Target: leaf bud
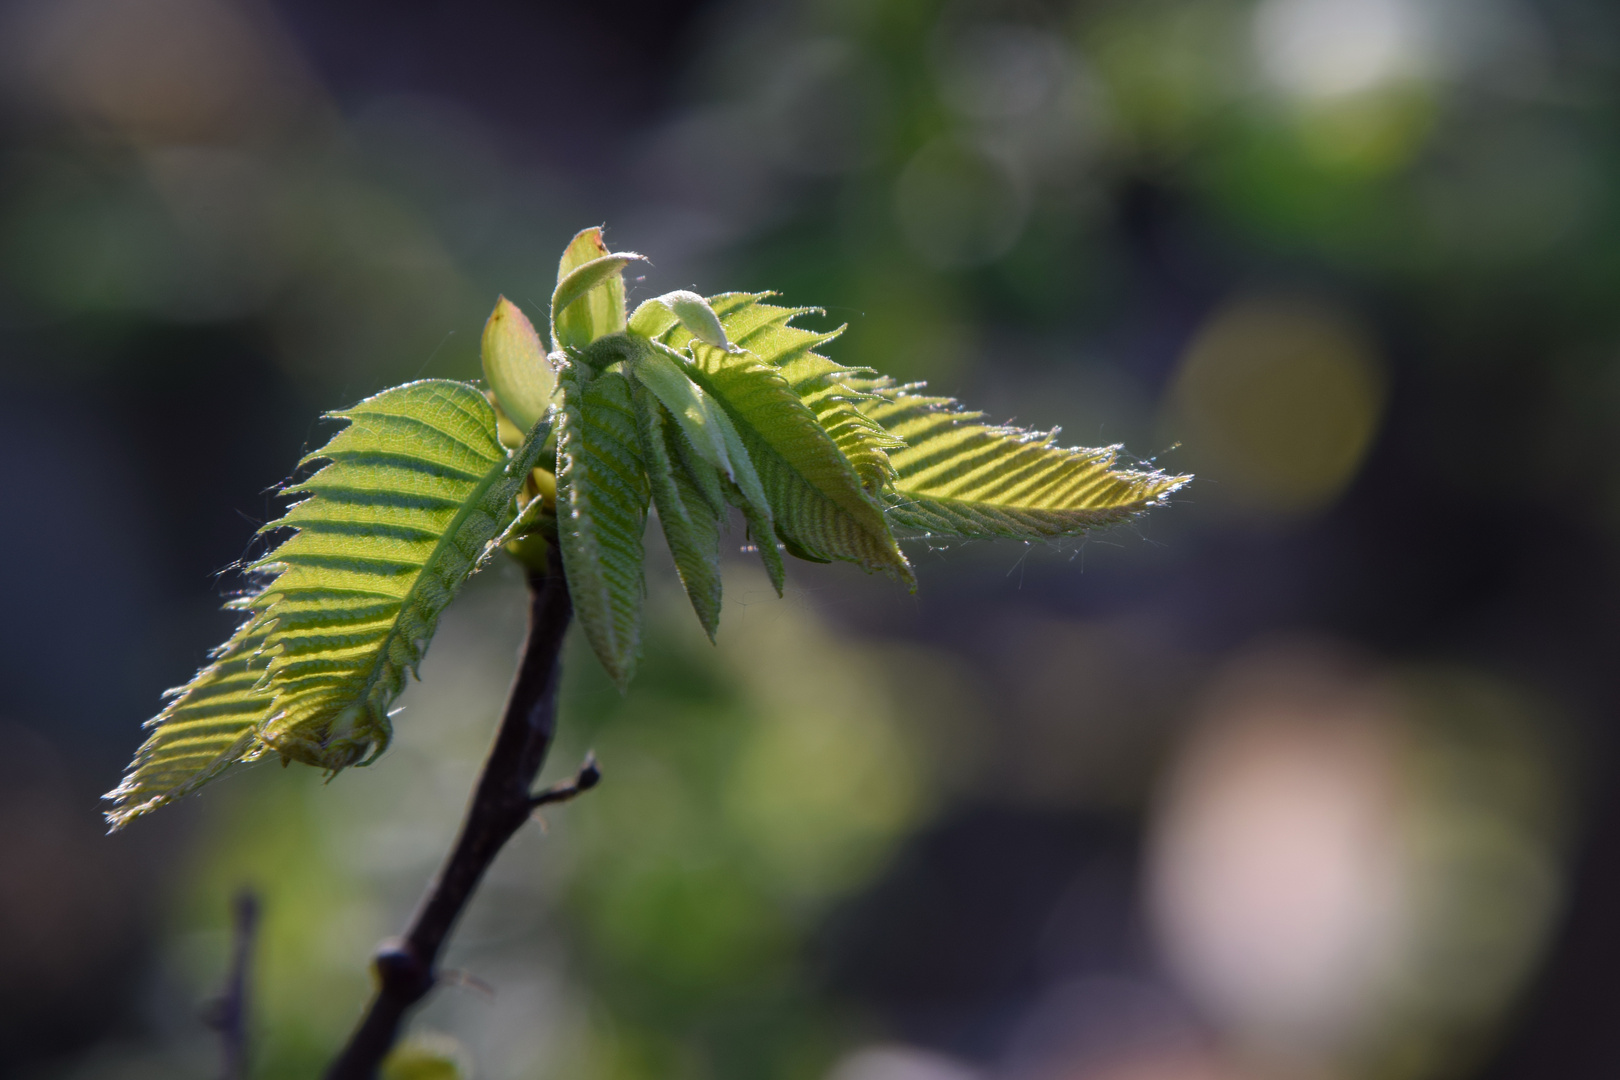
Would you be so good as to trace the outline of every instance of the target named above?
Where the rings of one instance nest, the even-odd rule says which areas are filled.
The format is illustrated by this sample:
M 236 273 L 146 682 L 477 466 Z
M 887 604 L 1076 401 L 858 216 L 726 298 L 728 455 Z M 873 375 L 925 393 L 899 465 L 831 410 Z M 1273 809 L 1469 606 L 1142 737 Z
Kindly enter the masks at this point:
M 482 339 L 482 361 L 484 376 L 494 393 L 501 411 L 525 434 L 547 413 L 555 386 L 555 375 L 547 361 L 538 336 L 530 321 L 516 305 L 501 296 L 486 324 Z
M 552 298 L 551 329 L 554 349 L 583 349 L 596 339 L 626 329 L 625 287 L 621 271 L 627 263 L 645 258 L 632 252 L 611 253 L 603 242 L 601 229 L 593 227 L 579 232 L 565 250 L 559 264 L 557 288 Z
M 744 351 L 730 343 L 720 319 L 706 300 L 696 293 L 684 290 L 677 290 L 649 300 L 640 305 L 631 321 L 631 328 L 644 333 L 655 321 L 642 315 L 655 305 L 662 307 L 675 317 L 695 339 L 730 353 L 736 353 Z

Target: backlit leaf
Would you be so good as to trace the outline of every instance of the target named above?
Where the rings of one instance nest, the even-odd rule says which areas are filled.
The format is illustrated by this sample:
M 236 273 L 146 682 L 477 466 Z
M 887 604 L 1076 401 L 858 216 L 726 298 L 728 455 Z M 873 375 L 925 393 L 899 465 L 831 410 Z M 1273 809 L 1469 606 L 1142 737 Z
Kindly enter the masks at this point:
M 670 450 L 671 421 L 657 398 L 642 385 L 636 387 L 634 397 L 643 458 L 646 463 L 652 499 L 679 576 L 700 621 L 712 641 L 717 631 L 721 608 L 721 579 L 719 557 L 720 517 Z
M 643 352 L 634 358 L 631 368 L 634 378 L 654 395 L 678 424 L 696 452 L 711 464 L 735 480 L 735 471 L 728 453 L 728 440 L 723 426 L 727 423 L 724 413 L 690 377 L 685 369 L 688 365 L 679 358 L 653 348 L 644 348 Z
M 736 351 L 717 314 L 706 299 L 691 291 L 679 290 L 643 302 L 630 317 L 629 328 L 647 338 L 658 337 L 676 321 L 680 322 L 687 332 L 698 340 L 727 351 Z
M 843 327 L 827 332 L 814 332 L 790 325 L 795 317 L 820 311 L 813 308 L 786 308 L 761 302 L 768 294 L 731 293 L 709 298 L 734 346 L 750 353 L 764 363 L 777 368 L 798 398 L 810 409 L 847 458 L 869 493 L 875 494 L 894 476 L 885 451 L 902 443 L 863 414 L 858 405 L 860 396 L 851 384 L 872 374 L 864 369 L 852 369 L 833 362 L 812 351 L 842 335 Z M 689 345 L 691 334 L 671 323 L 664 326 L 661 339 L 676 349 Z
M 146 725 L 155 730 L 138 751 L 122 783 L 105 797 L 116 802 L 107 819 L 116 830 L 139 815 L 189 794 L 234 764 L 247 758 L 257 747 L 257 730 L 270 713 L 272 699 L 257 687 L 263 672 L 263 660 L 254 660 L 269 630 L 250 616 L 188 685 L 169 692 L 173 699 Z
M 150 724 L 155 731 L 138 753 L 123 783 L 111 794 L 113 827 L 189 792 L 235 763 L 272 753 L 336 771 L 383 750 L 392 734 L 387 710 L 427 647 L 440 613 L 484 555 L 487 544 L 515 513 L 514 498 L 545 440 L 544 424 L 534 429 L 518 453 L 509 457 L 496 440 L 494 411 L 479 390 L 458 382 L 427 380 L 394 388 L 332 415 L 349 423 L 310 459 L 328 463 L 288 492 L 304 497 L 266 530 L 294 529 L 294 534 L 249 569 L 265 578 L 257 592 L 231 604 L 249 616 L 213 659 Z
M 552 318 L 554 326 L 560 315 L 572 305 L 579 303 L 589 306 L 586 300 L 588 294 L 600 290 L 603 296 L 610 298 L 613 290 L 612 282 L 617 282 L 622 292 L 622 269 L 630 263 L 644 258 L 636 253 L 614 253 L 598 257 L 576 267 L 558 282 L 552 298 Z M 592 323 L 597 336 L 623 329 L 623 314 L 621 306 L 619 324 L 615 329 L 607 329 L 612 320 L 603 321 L 600 330 Z
M 644 531 L 650 491 L 642 457 L 629 380 L 615 371 L 594 376 L 575 365 L 562 372 L 563 404 L 559 411 L 557 497 L 559 544 L 575 610 L 593 650 L 612 678 L 623 688 L 633 675 L 638 649 L 644 585 Z
M 733 421 L 754 464 L 771 508 L 773 529 L 815 558 L 848 560 L 871 570 L 885 570 L 911 585 L 914 581 L 910 567 L 895 541 L 880 506 L 864 487 L 850 460 L 777 369 L 746 353 L 734 354 L 694 341 L 687 343 L 695 361 L 691 369 L 695 380 L 724 406 Z M 764 547 L 770 537 L 755 537 Z
M 553 325 L 554 347 L 582 349 L 598 338 L 624 330 L 626 325 L 625 290 L 621 273 L 615 270 L 596 283 L 581 297 L 558 310 L 554 307 Z M 559 286 L 581 267 L 612 254 L 603 242 L 600 228 L 593 227 L 577 233 L 564 252 L 559 264 L 558 277 Z
M 531 432 L 526 446 L 510 459 L 497 440 L 493 412 L 483 395 L 465 383 L 428 379 L 389 390 L 333 415 L 349 425 L 308 459 L 329 463 L 288 492 L 309 495 L 266 529 L 295 528 L 295 534 L 252 567 L 275 575 L 250 606 L 272 629 L 260 651 L 269 658 L 266 680 L 274 699 L 273 715 L 260 731 L 261 740 L 285 757 L 331 769 L 342 768 L 384 750 L 392 732 L 386 711 L 425 652 L 443 610 L 485 554 L 486 546 L 515 514 L 514 499 L 537 455 L 544 430 Z
M 892 521 L 908 532 L 945 536 L 1036 540 L 1078 535 L 1094 527 L 1120 521 L 1161 502 L 1191 477 L 1115 468 L 1119 448 L 1065 448 L 1056 444 L 1055 435 L 984 423 L 982 413 L 962 410 L 953 399 L 921 395 L 920 386 L 902 387 L 874 379 L 866 387 L 880 399 L 862 404 L 865 414 L 905 441 L 905 447 L 888 452 L 897 476 L 887 495 Z

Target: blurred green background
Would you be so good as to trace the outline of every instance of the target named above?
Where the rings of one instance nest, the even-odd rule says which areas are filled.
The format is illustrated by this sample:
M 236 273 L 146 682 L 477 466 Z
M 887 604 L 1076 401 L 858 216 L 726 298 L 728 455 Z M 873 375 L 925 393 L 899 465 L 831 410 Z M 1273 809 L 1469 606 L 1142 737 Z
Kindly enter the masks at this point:
M 382 762 L 325 783 L 312 769 L 256 767 L 108 839 L 96 798 L 115 783 L 164 687 L 183 683 L 231 623 L 217 608 L 299 455 L 325 439 L 318 414 L 414 376 L 476 377 L 478 330 L 499 292 L 537 314 L 568 236 L 592 223 L 653 260 L 631 291 L 773 289 L 850 327 L 832 351 L 1084 445 L 1111 444 L 1199 480 L 1169 508 L 1076 545 L 913 545 L 918 594 L 847 568 L 797 564 L 780 601 L 734 542 L 719 646 L 707 644 L 655 550 L 644 672 L 624 698 L 572 647 L 554 775 L 595 749 L 606 781 L 520 836 L 496 867 L 449 950 L 454 977 L 414 1022 L 489 1080 L 1288 1080 L 1595 1077 L 1620 1075 L 1620 812 L 1611 726 L 1620 703 L 1620 9 L 1602 0 L 630 0 L 614 5 L 267 0 L 5 0 L 0 3 L 0 801 L 0 1074 L 39 1080 L 214 1077 L 220 1048 L 201 1017 L 226 977 L 231 895 L 252 887 L 266 912 L 251 985 L 254 1077 L 314 1077 L 359 1015 L 372 948 L 404 922 L 451 837 L 513 669 L 525 601 L 513 567 L 486 572 L 450 611 Z

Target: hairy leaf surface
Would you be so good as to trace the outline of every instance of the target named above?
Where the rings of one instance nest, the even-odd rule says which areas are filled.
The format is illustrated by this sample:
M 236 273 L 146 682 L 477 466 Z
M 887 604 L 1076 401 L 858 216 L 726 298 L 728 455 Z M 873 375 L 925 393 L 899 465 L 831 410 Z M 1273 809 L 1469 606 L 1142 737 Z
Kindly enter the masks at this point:
M 586 637 L 609 675 L 623 688 L 633 675 L 638 648 L 644 584 L 644 531 L 650 492 L 641 452 L 630 384 L 624 375 L 612 371 L 594 377 L 572 366 L 561 377 L 565 400 L 559 413 L 557 497 L 559 541 L 573 603 Z
M 445 606 L 479 563 L 501 547 L 537 567 L 558 553 L 584 633 L 609 674 L 624 688 L 637 663 L 644 591 L 644 533 L 650 504 L 656 507 L 684 587 L 712 639 L 720 614 L 719 532 L 738 506 L 778 593 L 784 584 L 783 552 L 814 561 L 847 560 L 916 584 L 894 533 L 1035 540 L 1077 535 L 1160 503 L 1190 478 L 1116 467 L 1118 448 L 1064 449 L 1051 434 L 987 424 L 981 414 L 816 352 L 843 332 L 803 330 L 793 320 L 817 310 L 765 303 L 768 293 L 665 293 L 626 316 L 623 267 L 639 255 L 609 252 L 598 228 L 577 233 L 559 263 L 549 356 L 523 313 L 502 299 L 486 325 L 483 353 L 489 396 L 466 384 L 430 379 L 391 389 L 334 416 L 348 425 L 310 459 L 326 464 L 288 492 L 303 498 L 268 528 L 293 534 L 249 569 L 261 582 L 254 593 L 229 604 L 247 617 L 189 684 L 172 692 L 113 799 L 113 827 L 200 786 L 233 764 L 272 753 L 336 770 L 377 756 L 391 737 L 388 709 L 420 661 Z M 556 459 L 536 469 L 548 432 L 554 416 Z
M 731 417 L 754 464 L 770 506 L 774 531 L 815 558 L 850 560 L 870 570 L 884 570 L 911 584 L 915 580 L 879 505 L 863 486 L 854 466 L 808 406 L 801 401 L 778 369 L 747 353 L 730 353 L 692 340 L 687 343 L 695 361 L 691 368 L 695 381 L 720 401 Z M 771 542 L 769 533 L 754 538 L 763 548 Z
M 771 508 L 748 448 L 725 408 L 693 381 L 691 356 L 678 353 L 661 343 L 654 343 L 652 353 L 637 358 L 632 372 L 664 405 L 670 416 L 678 422 L 684 436 L 680 441 L 717 470 L 737 491 L 752 520 L 757 519 L 766 526 L 764 535 L 773 535 Z M 693 416 L 700 417 L 700 423 L 693 424 Z M 693 475 L 702 478 L 703 470 Z
M 259 725 L 270 715 L 271 698 L 257 687 L 263 672 L 263 661 L 253 662 L 269 631 L 250 616 L 215 654 L 215 658 L 185 686 L 168 692 L 169 702 L 147 726 L 155 729 L 138 751 L 121 784 L 105 797 L 116 803 L 107 820 L 116 830 L 137 816 L 191 793 L 255 750 Z
M 576 302 L 582 302 L 592 291 L 601 290 L 604 296 L 611 296 L 616 281 L 622 293 L 622 271 L 630 262 L 644 259 L 637 253 L 615 253 L 597 257 L 574 268 L 557 283 L 552 300 L 552 317 L 554 326 L 560 315 Z M 618 330 L 623 328 L 623 313 L 621 304 Z
M 719 559 L 720 517 L 712 506 L 671 449 L 672 436 L 681 437 L 668 429 L 673 423 L 658 400 L 643 384 L 635 388 L 635 406 L 643 458 L 646 463 L 652 499 L 681 581 L 699 619 L 711 641 L 716 636 L 721 608 L 721 575 Z
M 583 349 L 597 338 L 626 329 L 625 291 L 622 275 L 616 270 L 598 281 L 582 295 L 559 310 L 554 310 L 553 333 L 555 348 Z M 581 267 L 612 254 L 603 241 L 601 228 L 594 227 L 583 230 L 573 238 L 560 260 L 558 274 L 559 286 Z
M 672 419 L 679 424 L 687 440 L 699 455 L 735 480 L 735 469 L 730 459 L 725 427 L 729 425 L 722 410 L 693 382 L 685 369 L 687 365 L 679 357 L 644 345 L 642 354 L 635 357 L 631 369 L 636 380 L 657 398 Z
M 983 423 L 983 413 L 963 410 L 953 399 L 920 394 L 921 386 L 899 387 L 883 378 L 860 387 L 878 398 L 861 405 L 866 415 L 903 440 L 906 446 L 888 452 L 897 476 L 887 495 L 892 521 L 909 532 L 970 538 L 997 537 L 1034 540 L 1077 535 L 1093 527 L 1120 521 L 1157 503 L 1189 481 L 1191 477 L 1114 468 L 1119 448 L 1064 448 L 1055 443 L 1055 434 Z
M 260 651 L 269 657 L 267 683 L 274 696 L 274 715 L 259 733 L 265 743 L 286 757 L 336 770 L 381 752 L 392 734 L 386 710 L 418 665 L 441 613 L 484 555 L 486 546 L 515 514 L 514 499 L 537 454 L 540 439 L 532 432 L 527 446 L 510 459 L 498 442 L 493 411 L 482 394 L 464 383 L 428 379 L 384 392 L 332 416 L 350 424 L 308 459 L 329 463 L 288 492 L 309 495 L 266 529 L 295 528 L 297 533 L 253 567 L 275 575 L 251 607 L 274 627 Z
M 748 492 L 697 454 L 687 439 L 671 438 L 673 461 L 678 462 L 677 484 L 690 505 L 690 499 L 700 499 L 712 509 L 717 525 L 724 525 L 731 507 L 735 507 L 743 513 L 750 536 L 778 596 L 784 595 L 785 569 L 778 546 L 770 508 L 740 437 L 732 426 L 727 437 L 729 453 L 737 461 L 750 461 L 748 473 L 738 473 L 751 481 Z
M 735 348 L 728 338 L 718 316 L 706 299 L 688 291 L 679 290 L 646 301 L 630 316 L 629 327 L 642 336 L 652 338 L 660 335 L 675 321 L 679 321 L 690 334 L 711 345 L 731 351 Z
M 536 331 L 521 310 L 502 296 L 486 324 L 481 341 L 481 357 L 484 376 L 495 396 L 498 408 L 517 429 L 514 445 L 521 442 L 521 437 L 548 412 L 556 377 L 547 361 Z
M 294 529 L 294 534 L 249 569 L 268 578 L 256 594 L 232 604 L 250 615 L 219 653 L 151 723 L 156 730 L 138 754 L 124 782 L 114 793 L 113 826 L 191 791 L 232 764 L 270 752 L 335 771 L 382 751 L 391 736 L 388 708 L 423 655 L 442 611 L 483 556 L 488 543 L 515 514 L 514 499 L 546 436 L 541 424 L 511 458 L 498 444 L 493 410 L 480 391 L 463 383 L 427 379 L 389 390 L 333 415 L 348 425 L 306 460 L 328 462 L 307 480 L 286 489 L 304 497 L 265 530 Z
M 761 302 L 768 294 L 730 293 L 708 298 L 735 347 L 752 354 L 763 363 L 777 368 L 794 393 L 812 412 L 849 461 L 866 490 L 875 495 L 894 475 L 885 451 L 904 444 L 862 413 L 853 384 L 870 376 L 870 371 L 842 366 L 812 351 L 842 335 L 844 327 L 818 333 L 790 325 L 800 315 L 819 313 L 817 308 L 786 308 Z M 672 322 L 662 324 L 660 338 L 676 349 L 690 345 L 691 334 Z
M 779 597 L 784 596 L 785 578 L 785 567 L 777 540 L 777 533 L 768 510 L 762 511 L 758 503 L 749 498 L 734 484 L 721 477 L 725 499 L 743 513 L 751 540 L 760 557 L 772 585 Z

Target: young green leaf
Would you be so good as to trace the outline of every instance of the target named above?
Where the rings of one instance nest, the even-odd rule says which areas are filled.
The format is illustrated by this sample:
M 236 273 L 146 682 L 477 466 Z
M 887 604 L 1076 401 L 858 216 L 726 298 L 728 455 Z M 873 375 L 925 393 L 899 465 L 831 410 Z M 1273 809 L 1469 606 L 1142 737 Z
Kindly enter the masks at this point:
M 726 500 L 742 512 L 746 521 L 750 538 L 758 551 L 771 583 L 779 597 L 783 596 L 785 584 L 785 568 L 777 540 L 778 531 L 774 526 L 768 506 L 763 507 L 745 495 L 738 486 L 721 477 Z
M 732 504 L 726 494 L 725 487 L 730 481 L 710 463 L 699 456 L 688 440 L 672 432 L 667 440 L 672 454 L 672 461 L 680 472 L 694 487 L 696 494 L 713 510 L 716 517 L 724 521 Z M 760 505 L 764 505 L 763 495 L 760 495 Z
M 771 510 L 773 530 L 814 558 L 851 560 L 869 570 L 883 570 L 914 586 L 913 575 L 893 536 L 879 504 L 868 494 L 848 457 L 776 369 L 747 354 L 732 354 L 696 341 L 687 342 L 695 361 L 689 369 L 695 381 L 724 406 L 755 466 Z M 769 532 L 761 536 L 751 521 L 762 550 L 771 543 Z
M 593 376 L 580 365 L 571 365 L 562 372 L 563 403 L 559 413 L 557 495 L 559 544 L 573 603 L 583 629 L 600 662 L 622 690 L 632 677 L 637 656 L 644 585 L 644 528 L 650 494 L 628 379 L 616 371 Z
M 721 610 L 721 578 L 719 558 L 720 517 L 670 451 L 667 413 L 657 399 L 643 383 L 634 387 L 634 401 L 642 454 L 646 463 L 652 499 L 681 581 L 700 621 L 711 640 L 715 638 Z
M 484 377 L 496 396 L 500 408 L 520 432 L 527 433 L 548 411 L 555 386 L 555 374 L 547 361 L 537 333 L 523 312 L 504 297 L 500 297 L 486 324 L 482 338 L 481 358 Z
M 981 423 L 982 414 L 964 411 L 951 399 L 922 396 L 864 370 L 841 367 L 809 351 L 841 331 L 819 336 L 791 325 L 791 318 L 815 309 L 787 309 L 759 302 L 768 294 L 733 293 L 709 298 L 733 342 L 777 367 L 858 469 L 868 490 L 881 490 L 894 524 L 908 532 L 950 536 L 1043 539 L 1078 535 L 1090 528 L 1125 519 L 1157 503 L 1189 481 L 1191 477 L 1115 469 L 1116 449 L 1067 449 L 1054 445 L 1054 435 Z M 664 335 L 674 345 L 681 341 L 678 327 Z
M 483 352 L 490 399 L 465 384 L 428 380 L 392 389 L 338 415 L 350 424 L 314 456 L 329 463 L 290 492 L 307 496 L 270 527 L 295 533 L 251 569 L 270 578 L 255 594 L 231 604 L 249 616 L 192 682 L 174 692 L 113 798 L 113 827 L 193 789 L 235 763 L 271 753 L 337 770 L 381 752 L 391 735 L 387 709 L 422 656 L 441 612 L 469 573 L 504 544 L 523 560 L 546 560 L 544 536 L 556 535 L 575 608 L 596 654 L 622 688 L 636 662 L 644 587 L 643 538 L 649 501 L 655 502 L 684 586 L 712 638 L 720 611 L 718 535 L 732 504 L 741 509 L 777 592 L 783 588 L 782 551 L 816 561 L 843 559 L 914 582 L 890 525 L 923 534 L 1034 539 L 1072 536 L 1161 502 L 1188 477 L 1115 468 L 1116 449 L 1063 449 L 1049 435 L 985 424 L 979 414 L 815 353 L 839 334 L 795 328 L 793 319 L 810 311 L 769 305 L 762 294 L 665 294 L 625 318 L 623 267 L 638 255 L 608 253 L 598 228 L 577 234 L 559 264 L 551 332 L 566 364 L 558 386 L 556 474 L 534 467 L 546 443 L 553 371 L 528 320 L 503 298 L 486 326 Z
M 742 496 L 767 523 L 771 520 L 770 507 L 751 457 L 737 429 L 724 409 L 690 378 L 691 360 L 655 341 L 652 348 L 636 358 L 631 369 L 635 378 L 646 385 L 679 424 L 688 444 L 738 488 Z
M 597 338 L 624 330 L 626 326 L 626 302 L 621 266 L 594 282 L 581 296 L 559 307 L 554 292 L 552 329 L 554 349 L 583 349 Z M 600 259 L 613 257 L 603 242 L 600 228 L 593 227 L 577 233 L 566 249 L 559 263 L 558 290 L 579 269 Z M 625 252 L 625 259 L 642 257 Z
M 709 299 L 731 341 L 764 363 L 777 368 L 798 398 L 810 409 L 847 458 L 868 493 L 876 495 L 894 476 L 886 451 L 904 443 L 863 414 L 858 405 L 863 396 L 851 384 L 869 376 L 871 372 L 837 364 L 811 351 L 839 337 L 845 328 L 817 333 L 790 325 L 795 317 L 820 311 L 814 308 L 785 308 L 760 302 L 769 294 L 730 293 Z M 690 333 L 672 323 L 663 328 L 662 340 L 676 349 L 690 343 Z
M 462 383 L 428 379 L 386 391 L 334 415 L 349 425 L 309 459 L 329 463 L 289 492 L 307 496 L 265 529 L 293 528 L 297 532 L 251 569 L 271 576 L 255 594 L 230 604 L 250 614 L 216 656 L 149 724 L 155 731 L 138 753 L 123 783 L 108 796 L 115 804 L 108 817 L 114 828 L 196 789 L 235 763 L 270 753 L 336 770 L 383 749 L 391 732 L 386 710 L 425 650 L 442 609 L 476 565 L 488 541 L 514 513 L 514 497 L 547 435 L 541 424 L 517 453 L 509 458 L 496 441 L 494 411 L 479 391 Z
M 724 414 L 692 380 L 684 369 L 686 365 L 679 356 L 644 346 L 632 360 L 630 370 L 636 381 L 647 388 L 669 412 L 698 454 L 729 477 L 735 479 L 735 470 L 728 453 Z
M 744 508 L 751 530 L 771 545 L 775 533 L 772 510 L 748 449 L 725 410 L 690 378 L 691 360 L 659 342 L 652 342 L 650 348 L 644 344 L 631 359 L 630 373 L 657 397 L 680 427 L 684 437 L 677 440 L 704 461 L 710 468 L 689 470 L 689 478 L 710 495 L 709 474 L 715 470 L 735 489 L 739 507 Z M 773 566 L 774 547 L 764 548 L 766 563 L 779 594 L 783 584 L 778 558 Z
M 739 434 L 721 409 L 715 415 L 721 422 L 727 438 L 728 455 L 733 461 L 749 463 L 736 475 L 748 485 L 748 491 L 698 455 L 688 439 L 671 432 L 668 441 L 673 452 L 672 461 L 678 463 L 675 480 L 689 506 L 699 498 L 712 510 L 717 523 L 725 523 L 731 506 L 741 510 L 771 582 L 779 597 L 784 593 L 785 569 L 775 538 L 776 534 L 768 501 Z
M 710 399 L 712 420 L 724 443 L 729 470 L 719 470 L 718 474 L 726 484 L 735 489 L 736 496 L 742 500 L 738 505 L 746 510 L 752 527 L 757 523 L 767 538 L 775 534 L 773 511 L 751 454 L 738 430 L 724 407 Z
M 594 259 L 575 268 L 559 281 L 552 298 L 552 318 L 554 327 L 559 316 L 575 303 L 582 303 L 593 290 L 611 291 L 610 279 L 619 283 L 622 290 L 622 269 L 631 262 L 645 258 L 635 253 L 614 253 Z M 616 329 L 623 330 L 621 311 L 621 325 Z
M 530 432 L 525 446 L 509 458 L 497 440 L 493 411 L 481 393 L 464 383 L 428 379 L 394 388 L 332 415 L 350 424 L 308 459 L 330 462 L 288 492 L 310 495 L 265 529 L 294 528 L 297 533 L 252 567 L 275 575 L 249 606 L 273 627 L 260 652 L 269 658 L 265 685 L 274 698 L 273 716 L 260 730 L 260 739 L 284 757 L 337 770 L 382 752 L 391 737 L 388 708 L 419 663 L 444 608 L 480 562 L 488 543 L 515 514 L 514 500 L 547 435 L 543 424 Z
M 982 423 L 983 413 L 962 410 L 953 399 L 920 395 L 917 387 L 900 387 L 880 378 L 865 385 L 878 400 L 862 404 L 865 414 L 905 441 L 906 447 L 889 452 L 897 476 L 888 494 L 891 520 L 909 532 L 973 538 L 997 537 L 1034 540 L 1078 535 L 1093 527 L 1120 521 L 1156 504 L 1191 480 L 1188 476 L 1114 469 L 1118 448 L 1064 448 L 1055 444 L 1055 434 Z

